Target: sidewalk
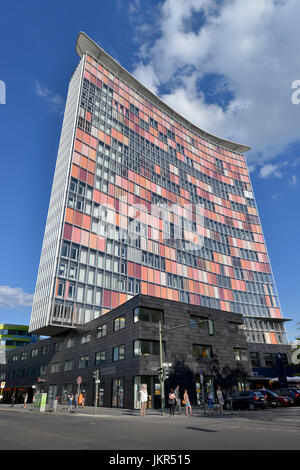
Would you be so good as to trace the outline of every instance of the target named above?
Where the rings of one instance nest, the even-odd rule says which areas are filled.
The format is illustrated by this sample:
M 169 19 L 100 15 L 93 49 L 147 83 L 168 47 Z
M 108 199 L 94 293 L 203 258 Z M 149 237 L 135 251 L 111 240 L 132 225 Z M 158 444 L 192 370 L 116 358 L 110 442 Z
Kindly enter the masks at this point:
M 57 415 L 65 414 L 66 415 L 87 415 L 111 417 L 130 416 L 140 416 L 140 410 L 126 409 L 122 408 L 118 408 L 98 407 L 95 411 L 95 407 L 89 406 L 80 407 L 76 408 L 74 406 L 71 412 L 68 411 L 67 405 L 60 405 L 60 403 L 57 407 L 57 411 L 53 412 L 50 405 L 46 405 L 46 409 L 44 413 L 49 413 Z M 24 408 L 23 404 L 15 404 L 12 408 L 10 404 L 0 404 L 0 411 L 2 410 L 24 412 L 31 412 L 40 413 L 39 409 L 34 407 L 32 404 L 27 404 L 27 408 Z M 161 409 L 147 409 L 146 414 L 150 416 L 161 416 Z M 195 407 L 193 409 L 193 416 L 199 417 L 204 416 L 203 410 Z M 169 416 L 169 410 L 167 407 L 164 412 L 164 416 Z M 185 412 L 180 415 L 185 417 Z M 218 413 L 213 414 L 217 415 Z

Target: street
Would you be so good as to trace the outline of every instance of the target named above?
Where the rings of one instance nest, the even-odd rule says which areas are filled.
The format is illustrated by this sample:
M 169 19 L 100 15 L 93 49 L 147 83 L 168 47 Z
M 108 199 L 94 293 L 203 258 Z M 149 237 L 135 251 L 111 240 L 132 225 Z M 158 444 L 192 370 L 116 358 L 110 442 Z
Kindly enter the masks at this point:
M 62 409 L 55 414 L 47 412 L 41 413 L 18 407 L 11 408 L 8 406 L 0 405 L 0 450 L 147 450 L 211 450 L 216 449 L 239 450 L 295 450 L 299 449 L 300 407 L 270 409 L 263 411 L 226 412 L 222 415 L 205 416 L 198 409 L 192 417 L 183 416 L 169 417 L 168 411 L 163 417 L 156 411 L 150 412 L 144 417 L 139 416 L 138 411 L 130 410 L 102 408 L 98 410 L 99 415 L 94 416 L 92 408 L 69 414 Z

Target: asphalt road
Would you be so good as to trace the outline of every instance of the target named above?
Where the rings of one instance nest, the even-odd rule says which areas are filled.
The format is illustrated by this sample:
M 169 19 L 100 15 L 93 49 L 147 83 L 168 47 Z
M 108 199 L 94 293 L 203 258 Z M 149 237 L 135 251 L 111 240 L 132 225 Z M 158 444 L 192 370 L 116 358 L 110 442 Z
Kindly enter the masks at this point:
M 199 414 L 191 417 L 183 415 L 173 418 L 168 415 L 150 414 L 145 417 L 141 417 L 135 412 L 129 413 L 124 410 L 113 411 L 101 410 L 101 414 L 97 416 L 85 414 L 60 414 L 32 412 L 25 410 L 0 407 L 0 450 L 152 450 L 163 450 L 167 449 L 180 450 L 251 450 L 300 450 L 300 407 L 250 412 L 226 412 L 222 415 L 204 416 Z

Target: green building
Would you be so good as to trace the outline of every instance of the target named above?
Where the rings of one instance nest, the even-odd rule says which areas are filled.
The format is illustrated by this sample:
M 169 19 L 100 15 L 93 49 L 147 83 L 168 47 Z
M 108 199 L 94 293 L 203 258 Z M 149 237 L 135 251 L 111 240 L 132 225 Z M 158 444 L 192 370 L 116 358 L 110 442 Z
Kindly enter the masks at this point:
M 21 346 L 25 346 L 31 343 L 38 342 L 39 336 L 28 332 L 28 325 L 4 324 L 0 324 L 0 348 L 3 352 L 3 350 L 10 350 Z

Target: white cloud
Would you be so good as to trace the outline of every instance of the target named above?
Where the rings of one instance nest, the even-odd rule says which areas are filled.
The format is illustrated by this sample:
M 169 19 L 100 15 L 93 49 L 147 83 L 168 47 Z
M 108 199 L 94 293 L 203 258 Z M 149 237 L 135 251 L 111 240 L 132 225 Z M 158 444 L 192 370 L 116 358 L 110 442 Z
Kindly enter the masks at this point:
M 278 171 L 278 168 L 281 166 L 278 164 L 265 164 L 265 165 L 261 167 L 259 174 L 261 178 L 268 178 L 271 176 L 277 176 L 275 177 L 280 178 L 282 177 L 282 173 Z
M 48 87 L 44 85 L 41 85 L 37 80 L 35 83 L 35 91 L 37 95 L 45 99 L 46 100 L 51 111 L 61 114 L 63 113 L 65 105 L 64 99 L 62 98 L 60 94 L 56 94 L 50 91 Z
M 31 306 L 33 301 L 33 295 L 28 293 L 24 292 L 22 288 L 17 288 L 19 287 L 14 288 L 9 286 L 2 285 L 0 288 L 0 309 L 7 308 L 12 309 L 20 307 Z
M 297 184 L 298 180 L 296 175 L 292 175 L 290 179 L 288 181 L 289 185 L 294 186 Z
M 141 45 L 138 56 L 138 62 L 133 73 L 138 79 L 158 92 L 161 86 L 168 86 L 168 92 L 161 95 L 161 98 L 177 111 L 205 130 L 221 137 L 234 140 L 251 146 L 253 150 L 248 155 L 248 162 L 256 166 L 261 166 L 276 157 L 292 143 L 299 141 L 300 106 L 293 105 L 291 101 L 292 90 L 291 85 L 295 79 L 300 79 L 300 50 L 298 46 L 300 10 L 297 0 L 252 0 L 248 3 L 237 0 L 166 0 L 162 3 L 158 22 L 152 27 L 159 36 L 154 42 L 148 41 L 141 36 Z M 224 78 L 225 90 L 229 93 L 227 106 L 221 106 L 217 94 L 214 102 L 207 102 L 205 95 L 199 91 L 197 84 L 212 73 Z M 192 21 L 196 14 L 202 18 L 197 29 Z M 266 174 L 268 169 L 264 169 L 261 173 Z

